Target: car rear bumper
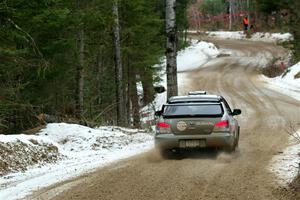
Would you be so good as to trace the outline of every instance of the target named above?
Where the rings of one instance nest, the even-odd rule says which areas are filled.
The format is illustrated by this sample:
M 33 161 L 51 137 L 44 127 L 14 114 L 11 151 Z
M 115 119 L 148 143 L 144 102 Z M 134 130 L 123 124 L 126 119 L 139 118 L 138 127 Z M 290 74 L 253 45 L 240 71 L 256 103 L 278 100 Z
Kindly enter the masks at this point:
M 202 147 L 229 147 L 234 145 L 234 135 L 233 135 L 229 133 L 212 133 L 208 135 L 184 135 L 164 134 L 159 134 L 155 136 L 155 145 L 157 148 L 164 149 L 171 149 L 180 148 L 180 140 L 205 140 L 205 146 Z

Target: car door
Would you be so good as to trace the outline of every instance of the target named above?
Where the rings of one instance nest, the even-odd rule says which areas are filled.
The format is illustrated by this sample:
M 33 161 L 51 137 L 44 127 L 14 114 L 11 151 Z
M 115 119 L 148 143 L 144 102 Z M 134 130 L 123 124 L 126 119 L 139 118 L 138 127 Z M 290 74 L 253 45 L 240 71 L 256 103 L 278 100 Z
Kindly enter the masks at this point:
M 232 111 L 229 105 L 225 99 L 223 97 L 222 101 L 224 105 L 227 112 L 228 117 L 231 125 L 230 129 L 231 131 L 231 133 L 235 134 L 235 137 L 237 137 L 238 131 L 238 122 L 234 117 L 232 114 Z

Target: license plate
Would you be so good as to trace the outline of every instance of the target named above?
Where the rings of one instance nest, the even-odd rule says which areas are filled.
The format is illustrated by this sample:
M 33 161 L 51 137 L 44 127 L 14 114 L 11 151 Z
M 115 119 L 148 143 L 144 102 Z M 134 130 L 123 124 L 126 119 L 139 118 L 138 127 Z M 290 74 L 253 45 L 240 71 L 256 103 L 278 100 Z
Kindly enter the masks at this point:
M 196 148 L 205 147 L 206 145 L 205 140 L 180 140 L 179 144 L 180 148 Z

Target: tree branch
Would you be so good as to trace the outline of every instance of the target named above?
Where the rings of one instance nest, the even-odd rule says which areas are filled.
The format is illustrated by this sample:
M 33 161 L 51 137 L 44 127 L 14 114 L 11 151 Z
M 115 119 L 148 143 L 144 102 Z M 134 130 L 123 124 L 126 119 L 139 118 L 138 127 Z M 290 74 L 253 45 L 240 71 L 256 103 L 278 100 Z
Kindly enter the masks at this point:
M 39 49 L 35 41 L 31 35 L 29 33 L 24 30 L 19 26 L 12 20 L 10 18 L 6 19 L 19 31 L 26 35 L 26 36 L 31 42 L 32 48 L 33 46 L 34 53 L 40 57 L 43 61 L 46 67 L 48 65 L 43 55 Z

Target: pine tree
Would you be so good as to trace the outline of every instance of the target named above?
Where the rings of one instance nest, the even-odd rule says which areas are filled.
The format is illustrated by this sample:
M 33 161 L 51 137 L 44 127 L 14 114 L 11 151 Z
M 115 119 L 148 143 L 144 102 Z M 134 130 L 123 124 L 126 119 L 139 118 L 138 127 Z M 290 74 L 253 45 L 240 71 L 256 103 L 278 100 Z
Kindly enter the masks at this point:
M 114 41 L 115 47 L 116 77 L 116 83 L 117 109 L 117 123 L 120 127 L 125 125 L 126 118 L 125 111 L 125 107 L 124 103 L 125 103 L 124 97 L 123 82 L 123 69 L 121 57 L 120 33 L 119 14 L 118 1 L 119 0 L 114 0 L 113 8 L 114 22 L 115 20 L 114 31 Z
M 119 81 L 123 91 L 120 95 L 116 95 L 117 86 L 115 81 L 118 76 L 115 71 L 116 51 L 114 28 L 116 28 L 115 17 L 112 10 L 115 0 L 104 1 L 98 0 L 85 2 L 56 0 L 45 1 L 33 1 L 15 0 L 0 2 L 0 131 L 0 133 L 17 133 L 36 126 L 40 124 L 37 116 L 42 113 L 62 119 L 84 119 L 85 124 L 91 125 L 100 124 L 115 124 L 116 119 L 125 119 L 120 125 L 128 126 L 133 125 L 139 127 L 139 109 L 154 99 L 155 93 L 153 86 L 159 79 L 157 75 L 157 68 L 152 68 L 164 54 L 164 13 L 163 0 L 134 0 L 130 1 L 118 0 L 119 30 L 119 49 L 122 71 L 118 73 L 123 77 Z M 141 83 L 144 90 L 142 96 L 137 89 L 137 82 Z M 116 102 L 122 103 L 122 113 L 117 109 Z M 179 6 L 185 7 L 184 3 Z

